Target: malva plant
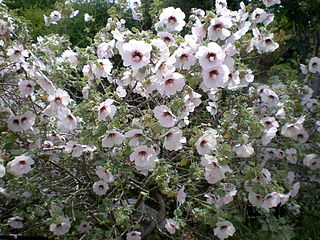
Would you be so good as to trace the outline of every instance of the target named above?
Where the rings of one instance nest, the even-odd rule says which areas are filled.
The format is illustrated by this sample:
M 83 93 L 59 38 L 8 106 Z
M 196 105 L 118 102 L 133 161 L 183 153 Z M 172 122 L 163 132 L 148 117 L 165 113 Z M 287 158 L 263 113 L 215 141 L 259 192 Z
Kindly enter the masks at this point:
M 215 11 L 194 10 L 188 23 L 181 9 L 170 7 L 162 10 L 152 32 L 125 28 L 124 20 L 113 18 L 94 38 L 91 45 L 85 48 L 72 47 L 66 38 L 58 35 L 40 36 L 36 42 L 31 42 L 25 24 L 2 3 L 0 23 L 0 89 L 1 112 L 0 120 L 1 234 L 37 235 L 59 239 L 226 239 L 232 236 L 236 239 L 260 239 L 266 232 L 275 239 L 289 239 L 293 238 L 292 223 L 300 207 L 297 196 L 301 187 L 319 181 L 320 156 L 319 145 L 319 104 L 310 87 L 301 85 L 297 80 L 287 86 L 280 81 L 271 85 L 254 80 L 255 69 L 248 68 L 245 60 L 249 53 L 267 54 L 276 50 L 279 46 L 267 30 L 275 16 L 269 13 L 267 8 L 281 1 L 263 1 L 259 8 L 241 3 L 237 11 L 229 10 L 225 0 L 216 0 Z M 320 60 L 314 56 L 308 66 L 304 66 L 305 82 L 314 74 L 320 71 Z M 62 17 L 76 17 L 76 9 L 66 16 L 56 10 L 43 20 L 48 24 L 58 24 Z M 133 1 L 130 6 L 134 18 L 141 22 L 139 12 L 141 1 Z M 279 211 L 286 211 L 286 217 L 279 217 Z

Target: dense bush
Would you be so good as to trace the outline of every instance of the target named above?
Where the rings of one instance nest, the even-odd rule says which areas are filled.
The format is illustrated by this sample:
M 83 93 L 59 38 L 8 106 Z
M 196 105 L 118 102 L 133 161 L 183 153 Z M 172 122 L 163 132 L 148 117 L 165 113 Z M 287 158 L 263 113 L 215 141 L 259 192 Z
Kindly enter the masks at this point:
M 309 65 L 301 65 L 301 74 L 288 62 L 262 69 L 267 60 L 276 58 L 273 52 L 280 47 L 268 30 L 272 25 L 274 15 L 268 12 L 268 6 L 279 4 L 279 0 L 265 1 L 258 6 L 241 4 L 239 9 L 229 10 L 225 0 L 216 0 L 215 11 L 192 10 L 188 22 L 180 8 L 168 7 L 163 9 L 155 2 L 146 7 L 147 2 L 133 1 L 129 3 L 119 2 L 109 9 L 107 23 L 85 47 L 73 46 L 68 37 L 54 34 L 32 38 L 25 22 L 1 3 L 0 34 L 0 91 L 1 111 L 0 120 L 1 234 L 37 235 L 59 239 L 227 239 L 305 239 L 317 237 L 317 232 L 309 230 L 309 225 L 317 226 L 319 191 L 311 191 L 319 186 L 320 150 L 319 146 L 320 115 L 316 84 L 319 79 L 320 59 L 316 57 L 307 60 Z M 72 9 L 69 4 L 56 4 L 57 9 L 47 13 L 45 19 L 47 27 L 63 28 L 66 21 L 94 27 L 99 15 L 82 15 L 69 19 Z M 143 13 L 147 8 L 158 17 L 152 19 L 152 31 L 144 23 L 148 19 Z M 121 16 L 132 17 L 129 30 Z

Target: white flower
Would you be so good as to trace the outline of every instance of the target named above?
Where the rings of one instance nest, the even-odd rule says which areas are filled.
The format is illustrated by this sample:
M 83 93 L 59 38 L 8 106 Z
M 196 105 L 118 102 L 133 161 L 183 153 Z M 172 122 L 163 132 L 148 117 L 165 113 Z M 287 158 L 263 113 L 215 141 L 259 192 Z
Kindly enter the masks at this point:
M 154 114 L 155 118 L 159 121 L 161 126 L 166 127 L 172 127 L 175 125 L 176 121 L 176 116 L 174 116 L 168 107 L 164 105 L 160 105 L 162 106 L 156 106 L 154 109 Z
M 169 96 L 173 95 L 177 92 L 182 90 L 185 84 L 185 81 L 183 75 L 179 73 L 173 72 L 175 73 L 171 73 L 163 78 L 160 82 L 158 86 L 158 90 L 162 95 Z
M 15 176 L 19 177 L 31 171 L 31 165 L 35 164 L 34 163 L 33 159 L 27 156 L 22 155 L 14 158 L 12 161 L 8 162 L 7 167 L 8 167 L 8 171 Z
M 113 130 L 109 130 L 108 132 L 107 130 L 105 136 L 102 141 L 102 146 L 105 147 L 111 148 L 112 147 L 115 145 L 119 145 L 123 142 L 125 138 L 122 134 L 118 132 Z
M 97 51 L 97 55 L 99 59 L 109 58 L 113 56 L 113 50 L 115 45 L 115 41 L 114 39 L 108 42 L 109 43 L 103 42 L 98 46 Z
M 281 2 L 281 0 L 263 0 L 263 4 L 264 3 L 266 7 L 268 7 L 272 6 L 276 4 L 280 4 Z
M 262 201 L 261 208 L 263 208 L 268 211 L 269 209 L 277 206 L 281 201 L 280 194 L 276 192 L 272 192 L 270 193 L 263 198 Z
M 84 15 L 84 19 L 87 23 L 88 22 L 93 20 L 92 16 L 88 15 L 90 14 L 85 13 Z
M 303 164 L 308 167 L 312 170 L 316 170 L 320 168 L 320 156 L 319 158 L 317 154 L 310 154 L 306 155 L 303 161 Z
M 98 120 L 101 121 L 105 121 L 107 116 L 110 116 L 108 117 L 113 118 L 117 110 L 116 106 L 112 105 L 114 101 L 114 100 L 111 99 L 107 99 L 107 100 L 101 103 L 98 108 Z
M 59 217 L 57 220 L 57 223 L 52 223 L 49 230 L 55 234 L 56 235 L 62 235 L 66 234 L 69 230 L 71 226 L 70 220 L 64 217 L 60 216 Z
M 63 52 L 62 57 L 64 60 L 65 62 L 66 60 L 70 62 L 70 66 L 74 68 L 78 65 L 78 58 L 76 53 L 71 50 L 67 50 Z
M 245 158 L 251 157 L 254 153 L 254 149 L 252 148 L 250 144 L 241 144 L 243 145 L 237 144 L 239 145 L 234 146 L 234 150 L 236 154 L 240 157 Z
M 57 11 L 53 11 L 52 13 L 51 11 L 50 17 L 51 23 L 56 24 L 57 24 L 57 23 L 61 18 L 61 13 Z
M 57 110 L 59 106 L 60 107 L 64 107 L 68 105 L 71 101 L 71 99 L 68 93 L 64 90 L 59 88 L 59 89 L 56 90 L 54 94 L 48 96 L 48 101 L 50 102 L 50 106 L 55 110 Z M 54 113 L 53 118 L 55 115 Z
M 272 40 L 273 36 L 272 34 L 271 34 L 264 37 L 263 38 L 260 42 L 260 43 L 257 47 L 259 52 L 261 53 L 268 52 L 272 52 L 276 50 L 279 46 L 280 45 Z
M 297 162 L 297 153 L 296 149 L 292 148 L 291 148 L 289 149 L 288 149 L 285 151 L 286 155 L 286 157 L 288 161 L 289 162 L 293 164 L 296 164 Z
M 263 102 L 270 106 L 273 106 L 274 107 L 278 105 L 279 99 L 278 95 L 273 91 L 270 89 L 265 89 L 261 94 L 261 98 Z
M 208 102 L 209 106 L 206 106 L 206 110 L 213 116 L 215 116 L 217 113 L 218 106 L 217 104 L 213 102 L 209 102 L 209 104 Z
M 116 94 L 120 97 L 122 98 L 126 96 L 127 94 L 126 90 L 122 86 L 118 86 L 116 89 Z
M 211 20 L 211 24 L 208 28 L 208 38 L 214 41 L 218 40 L 219 39 L 224 40 L 231 35 L 231 33 L 227 28 L 233 27 L 232 26 L 232 22 L 230 18 L 226 17 L 219 17 Z
M 133 231 L 128 233 L 127 232 L 126 239 L 127 240 L 139 240 L 143 239 L 141 237 L 141 232 L 137 231 Z
M 183 137 L 183 132 L 179 128 L 175 127 L 173 128 L 172 128 L 166 133 L 165 134 L 165 139 L 163 143 L 163 147 L 168 150 L 171 151 L 177 151 L 183 148 L 183 143 L 186 143 L 186 139 L 187 138 Z
M 5 173 L 6 173 L 6 169 L 4 165 L 2 164 L 0 164 L 0 178 L 4 177 Z
M 10 61 L 13 62 L 24 62 L 25 58 L 29 56 L 29 53 L 26 49 L 25 51 L 23 45 L 13 45 L 11 49 L 10 47 L 7 51 L 7 56 L 9 56 Z
M 185 190 L 185 186 L 183 185 L 179 190 L 176 197 L 178 202 L 181 204 L 183 204 L 186 200 L 186 198 L 187 194 L 183 191 Z
M 77 232 L 83 233 L 91 231 L 93 228 L 91 224 L 91 223 L 84 221 L 79 224 L 81 225 L 79 225 L 77 230 L 79 231 Z
M 189 47 L 184 47 L 186 48 L 179 48 L 175 51 L 173 55 L 175 56 L 176 60 L 175 64 L 174 65 L 179 68 L 182 69 L 188 70 L 195 64 L 196 60 L 195 56 L 192 54 L 194 54 L 194 50 L 193 49 Z
M 11 228 L 18 229 L 24 228 L 22 227 L 24 226 L 22 220 L 23 222 L 24 218 L 19 216 L 15 216 L 10 218 L 9 217 L 8 222 Z
M 260 8 L 256 8 L 252 13 L 252 21 L 255 23 L 262 23 L 267 18 L 267 14 L 264 10 Z
M 73 18 L 78 15 L 79 11 L 80 10 L 75 10 L 70 14 L 69 18 Z
M 216 43 L 214 42 L 210 42 L 207 47 L 205 46 L 200 46 L 196 54 L 196 58 L 198 58 L 200 63 L 201 67 L 207 70 L 220 65 L 224 62 L 225 58 L 226 55 L 224 50 Z
M 19 123 L 21 130 L 27 130 L 31 129 L 34 124 L 35 120 L 35 117 L 31 111 L 27 111 L 29 112 L 26 112 L 22 115 L 18 116 L 20 117 L 19 122 Z
M 156 152 L 154 148 L 148 147 L 144 145 L 140 145 L 142 146 L 135 147 L 133 152 L 130 156 L 130 161 L 134 161 L 136 166 L 137 170 L 144 172 L 146 171 L 146 172 L 154 168 L 155 166 L 155 160 L 157 160 L 157 156 Z
M 109 59 L 98 59 L 96 63 L 92 65 L 92 72 L 95 76 L 97 78 L 105 77 L 109 76 L 113 67 L 112 64 Z
M 120 52 L 121 55 L 124 62 L 124 66 L 130 66 L 134 69 L 137 69 L 147 65 L 150 61 L 150 53 L 152 49 L 151 45 L 146 43 L 143 41 L 138 41 L 133 39 L 128 42 L 129 43 L 124 43 L 122 47 L 122 52 Z
M 180 229 L 178 225 L 175 220 L 170 218 L 171 219 L 165 219 L 166 221 L 165 227 L 167 231 L 171 234 L 175 234 L 173 233 L 177 232 L 175 231 Z
M 202 155 L 208 154 L 212 151 L 216 149 L 217 145 L 216 136 L 217 138 L 217 133 L 215 130 L 211 129 L 206 131 L 205 131 L 204 135 L 197 140 L 196 143 L 196 148 L 199 154 Z
M 218 65 L 220 66 L 213 67 L 209 69 L 203 69 L 202 73 L 203 75 L 203 83 L 206 88 L 211 89 L 211 88 L 215 89 L 221 87 L 225 87 L 229 79 L 229 75 L 230 73 L 229 68 L 225 65 Z
M 320 72 L 320 58 L 316 57 L 312 57 L 314 58 L 311 58 L 308 67 L 309 65 L 309 71 L 312 73 Z
M 75 130 L 77 126 L 77 118 L 73 115 L 69 109 L 65 108 L 61 108 L 59 112 L 58 113 L 58 117 L 60 120 L 60 122 L 58 126 L 63 132 L 67 132 Z
M 142 130 L 140 129 L 133 129 L 126 132 L 125 136 L 126 138 L 130 138 L 129 145 L 132 146 L 137 146 L 144 142 L 144 140 L 142 140 L 141 143 L 139 139 L 144 135 Z
M 99 182 L 95 182 L 92 187 L 95 194 L 100 195 L 98 196 L 105 195 L 109 189 L 109 187 L 107 183 L 103 181 L 97 181 Z
M 228 165 L 220 165 L 219 166 L 218 161 L 215 157 L 208 155 L 203 155 L 205 156 L 201 158 L 201 165 L 205 167 L 205 179 L 206 179 L 208 183 L 213 184 L 217 183 L 219 181 L 224 178 L 225 178 L 225 173 L 230 172 L 231 172 L 231 170 Z
M 262 203 L 262 196 L 255 193 L 253 191 L 249 191 L 248 199 L 249 201 L 252 205 L 252 206 L 257 207 L 261 207 Z
M 114 177 L 110 171 L 103 167 L 99 166 L 97 166 L 97 168 L 95 172 L 99 177 L 100 178 L 105 182 L 107 183 L 114 182 Z
M 220 221 L 215 225 L 218 227 L 214 228 L 214 235 L 218 237 L 219 239 L 223 240 L 231 236 L 235 233 L 235 229 L 231 222 L 227 221 Z
M 186 24 L 184 20 L 185 16 L 185 15 L 181 10 L 180 8 L 169 7 L 165 9 L 164 9 L 160 15 L 159 19 L 161 20 L 155 25 L 156 29 L 157 29 L 160 27 L 165 27 L 168 31 L 172 32 L 173 31 L 181 31 L 182 29 L 185 25 Z
M 232 189 L 224 196 L 220 198 L 215 201 L 216 206 L 221 207 L 233 201 L 233 197 L 236 195 L 237 191 L 234 187 L 233 189 Z
M 34 87 L 36 84 L 32 81 L 27 80 L 23 80 L 19 82 L 19 86 L 20 96 L 25 97 L 30 96 L 32 95 L 34 91 Z

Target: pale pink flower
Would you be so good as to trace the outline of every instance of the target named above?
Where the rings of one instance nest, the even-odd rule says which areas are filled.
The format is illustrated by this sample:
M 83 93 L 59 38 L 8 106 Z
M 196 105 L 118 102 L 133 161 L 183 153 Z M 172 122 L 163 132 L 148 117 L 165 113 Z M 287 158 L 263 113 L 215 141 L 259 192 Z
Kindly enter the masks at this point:
M 98 176 L 100 178 L 105 182 L 107 183 L 114 182 L 114 177 L 110 171 L 103 167 L 99 166 L 97 166 L 97 168 L 95 172 Z
M 34 124 L 35 120 L 35 116 L 31 111 L 27 111 L 29 112 L 26 112 L 22 115 L 20 115 L 19 124 L 21 128 L 21 130 L 27 130 L 31 129 Z
M 168 7 L 169 8 L 165 8 L 160 15 L 159 18 L 160 21 L 156 23 L 156 29 L 158 29 L 160 27 L 165 27 L 166 29 L 167 30 L 171 32 L 174 31 L 181 31 L 182 29 L 185 25 L 186 24 L 184 20 L 185 16 L 185 15 L 181 10 L 180 8 Z
M 196 54 L 196 58 L 198 58 L 200 63 L 201 67 L 207 70 L 220 65 L 224 62 L 225 58 L 226 55 L 224 50 L 216 43 L 215 42 L 211 42 L 207 45 L 209 46 L 200 46 Z
M 12 161 L 8 162 L 7 167 L 8 167 L 8 171 L 15 176 L 19 177 L 31 171 L 31 165 L 35 164 L 34 163 L 34 160 L 27 156 L 22 155 L 14 158 Z
M 311 58 L 308 67 L 309 65 L 309 71 L 312 73 L 320 72 L 320 58 L 316 57 L 312 57 L 314 58 Z
M 185 188 L 184 184 L 179 190 L 176 197 L 178 202 L 181 204 L 185 203 L 187 194 L 184 192 Z
M 317 154 L 310 154 L 306 155 L 303 161 L 303 164 L 308 167 L 312 170 L 318 170 L 320 167 L 320 156 L 319 158 Z
M 118 132 L 113 130 L 109 130 L 108 132 L 107 130 L 105 136 L 102 141 L 102 146 L 105 147 L 111 148 L 112 147 L 115 145 L 121 145 L 125 138 L 122 134 Z
M 57 110 L 58 107 L 64 107 L 68 105 L 71 101 L 71 99 L 68 93 L 64 90 L 59 88 L 59 89 L 56 90 L 54 94 L 48 96 L 48 100 L 53 109 Z
M 217 104 L 213 102 L 209 102 L 209 104 L 208 102 L 209 106 L 206 106 L 206 110 L 213 116 L 215 116 L 217 113 L 218 106 Z
M 224 178 L 225 178 L 225 175 L 227 172 L 231 172 L 231 170 L 228 165 L 220 165 L 218 164 L 218 160 L 214 157 L 206 154 L 205 156 L 201 158 L 201 165 L 205 167 L 205 179 L 206 179 L 208 183 L 213 184 L 217 183 L 219 181 Z
M 28 51 L 24 49 L 23 45 L 13 45 L 11 49 L 10 47 L 7 51 L 7 56 L 9 56 L 10 61 L 13 62 L 24 62 L 25 58 L 29 56 L 29 52 Z
M 217 133 L 215 130 L 211 129 L 206 131 L 205 131 L 204 135 L 197 140 L 196 143 L 196 148 L 199 154 L 202 155 L 208 154 L 212 151 L 216 149 L 217 145 L 216 136 L 217 138 Z
M 75 68 L 78 64 L 78 58 L 76 53 L 71 50 L 67 50 L 63 52 L 62 57 L 65 60 L 63 61 L 67 61 L 69 62 L 71 67 Z
M 158 90 L 162 95 L 169 96 L 173 95 L 177 92 L 181 91 L 185 85 L 185 81 L 183 75 L 179 73 L 173 72 L 175 73 L 171 73 L 163 78 L 160 82 L 158 86 Z
M 266 89 L 262 92 L 261 97 L 262 101 L 266 104 L 273 107 L 277 106 L 279 102 L 279 98 L 277 94 L 273 91 L 270 89 Z
M 99 182 L 95 182 L 92 187 L 95 194 L 100 195 L 98 196 L 105 195 L 109 189 L 109 187 L 107 183 L 103 181 L 97 181 Z
M 170 110 L 166 105 L 162 105 L 160 106 L 156 106 L 154 109 L 154 114 L 155 118 L 159 121 L 160 125 L 164 127 L 173 127 L 175 124 L 177 120 L 176 118 Z
M 72 114 L 70 110 L 66 108 L 61 108 L 59 112 L 58 113 L 58 117 L 60 120 L 59 126 L 58 126 L 62 131 L 67 132 L 75 130 L 77 126 L 77 122 L 78 122 L 76 117 Z
M 281 201 L 281 196 L 276 192 L 272 192 L 268 194 L 262 199 L 261 209 L 262 208 L 266 210 L 269 211 L 269 209 L 277 206 Z
M 252 13 L 251 18 L 252 16 L 252 21 L 255 23 L 261 23 L 267 18 L 267 14 L 264 10 L 260 8 L 256 8 Z
M 19 82 L 19 86 L 20 96 L 25 97 L 31 96 L 33 94 L 35 85 L 37 85 L 32 81 L 27 80 L 23 80 Z
M 220 198 L 215 201 L 216 206 L 221 207 L 233 201 L 234 198 L 232 198 L 236 195 L 237 191 L 234 187 L 233 189 L 230 190 L 227 194 Z
M 88 15 L 90 14 L 85 13 L 84 15 L 84 19 L 87 23 L 88 22 L 93 20 L 92 16 Z
M 232 22 L 230 18 L 226 17 L 217 17 L 211 20 L 211 24 L 208 28 L 208 39 L 215 41 L 219 39 L 222 40 L 224 40 L 231 35 L 231 32 L 227 29 L 232 27 Z
M 127 232 L 126 239 L 127 240 L 139 240 L 143 239 L 141 237 L 141 232 L 137 231 L 133 231 L 128 233 Z
M 98 59 L 97 62 L 92 65 L 92 71 L 96 78 L 100 78 L 103 77 L 105 78 L 109 76 L 113 67 L 112 64 L 109 59 Z
M 147 65 L 150 61 L 150 53 L 152 49 L 151 45 L 146 43 L 143 41 L 138 41 L 133 39 L 128 42 L 129 43 L 124 43 L 122 47 L 123 52 L 122 50 L 121 54 L 122 58 L 124 61 L 124 66 L 130 66 L 134 69 L 137 69 Z
M 265 129 L 267 130 L 273 127 L 278 128 L 279 126 L 279 124 L 274 117 L 266 117 L 262 119 L 261 118 L 260 123 L 262 123 L 263 124 Z
M 50 229 L 49 230 L 54 233 L 52 234 L 59 235 L 63 235 L 69 232 L 71 225 L 70 220 L 62 216 L 59 216 L 58 221 L 59 221 L 58 225 L 57 223 L 53 223 L 50 225 Z
M 286 155 L 286 159 L 287 159 L 289 163 L 296 164 L 297 162 L 297 153 L 296 149 L 292 148 L 288 149 L 285 151 Z
M 0 178 L 4 177 L 6 172 L 6 169 L 4 165 L 2 164 L 0 164 Z
M 225 87 L 229 79 L 229 75 L 230 73 L 229 68 L 225 65 L 218 65 L 220 66 L 213 67 L 209 69 L 203 69 L 202 73 L 203 77 L 203 83 L 205 87 L 209 89 L 213 88 L 215 89 L 221 87 Z
M 115 46 L 115 41 L 114 39 L 108 42 L 103 42 L 100 44 L 99 45 L 97 49 L 97 55 L 99 59 L 109 58 L 113 56 L 114 54 L 113 50 Z
M 107 100 L 101 103 L 98 108 L 98 120 L 101 121 L 105 121 L 107 116 L 110 116 L 108 117 L 113 118 L 117 110 L 116 106 L 112 105 L 114 101 L 114 100 L 111 99 L 107 99 Z
M 177 232 L 175 231 L 180 229 L 176 221 L 175 220 L 170 218 L 171 219 L 165 219 L 166 221 L 165 227 L 167 231 L 171 234 L 175 234 L 173 233 Z
M 263 4 L 264 3 L 266 7 L 268 7 L 272 6 L 276 4 L 281 4 L 281 0 L 263 0 Z
M 20 229 L 24 227 L 24 226 L 23 222 L 24 218 L 19 216 L 15 216 L 10 218 L 9 217 L 8 222 L 10 227 L 16 229 Z
M 69 16 L 69 18 L 73 18 L 77 16 L 79 12 L 79 10 L 74 10 Z
M 137 170 L 144 172 L 147 172 L 155 167 L 155 161 L 157 160 L 157 156 L 156 152 L 154 148 L 148 147 L 144 145 L 140 145 L 142 146 L 135 147 L 133 152 L 130 156 L 130 161 L 134 161 L 136 166 Z
M 175 64 L 174 65 L 180 69 L 183 69 L 188 70 L 195 64 L 196 60 L 195 56 L 194 55 L 194 51 L 193 49 L 189 47 L 184 47 L 186 48 L 179 48 L 175 51 L 173 55 L 175 56 L 176 60 Z
M 61 13 L 58 11 L 54 11 L 50 13 L 50 17 L 51 23 L 56 24 L 57 24 L 57 23 L 61 18 Z
M 132 129 L 125 133 L 125 137 L 130 139 L 129 141 L 129 145 L 132 146 L 137 146 L 145 142 L 143 141 L 145 140 L 140 140 L 140 138 L 144 136 L 143 131 L 140 129 Z
M 187 138 L 183 137 L 183 131 L 176 127 L 172 128 L 165 134 L 165 139 L 163 143 L 163 147 L 168 150 L 171 151 L 177 151 L 183 148 L 183 143 L 186 143 L 186 139 Z
M 91 231 L 93 228 L 93 227 L 90 222 L 82 221 L 84 222 L 81 222 L 77 229 L 78 232 L 83 233 Z
M 237 155 L 238 156 L 242 158 L 247 158 L 251 157 L 254 153 L 254 149 L 252 148 L 250 144 L 241 144 L 243 145 L 237 144 L 238 145 L 234 146 L 234 151 Z
M 216 223 L 216 228 L 214 228 L 214 235 L 218 237 L 219 239 L 223 240 L 231 236 L 235 233 L 235 229 L 231 222 L 227 221 L 220 221 Z
M 167 44 L 169 44 L 175 42 L 175 40 L 171 33 L 167 32 L 158 32 L 157 35 L 158 36 Z

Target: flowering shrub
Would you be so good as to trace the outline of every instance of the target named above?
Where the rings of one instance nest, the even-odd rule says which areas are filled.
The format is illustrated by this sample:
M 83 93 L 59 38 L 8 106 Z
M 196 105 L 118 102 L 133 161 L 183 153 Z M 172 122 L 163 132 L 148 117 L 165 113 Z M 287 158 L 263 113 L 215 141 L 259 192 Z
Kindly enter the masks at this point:
M 319 145 L 319 105 L 309 86 L 301 86 L 297 79 L 288 83 L 280 77 L 271 79 L 269 85 L 254 80 L 254 70 L 246 66 L 245 57 L 248 52 L 255 51 L 259 54 L 266 54 L 280 47 L 266 29 L 275 17 L 265 9 L 242 5 L 238 11 L 229 11 L 225 0 L 216 0 L 216 11 L 193 10 L 188 24 L 181 9 L 170 7 L 162 10 L 153 31 L 128 30 L 120 19 L 109 19 L 106 27 L 97 34 L 92 44 L 86 48 L 72 48 L 67 39 L 57 35 L 38 37 L 37 42 L 30 42 L 25 24 L 10 13 L 4 4 L 1 5 L 0 35 L 1 115 L 1 162 L 0 169 L 2 202 L 1 232 L 28 235 L 38 235 L 68 239 L 139 239 L 143 238 L 194 239 L 225 239 L 232 236 L 242 239 L 253 239 L 269 237 L 276 239 L 291 239 L 294 234 L 291 224 L 300 207 L 296 197 L 301 186 L 318 181 L 320 164 Z M 304 68 L 307 83 L 311 75 L 320 71 L 319 58 L 312 58 L 308 67 Z M 44 18 L 50 24 L 58 24 L 62 14 L 56 11 Z M 139 13 L 140 0 L 130 3 L 135 14 Z M 267 8 L 281 1 L 263 1 Z M 180 31 L 184 30 L 189 32 L 183 36 Z M 285 217 L 278 212 L 287 212 Z

